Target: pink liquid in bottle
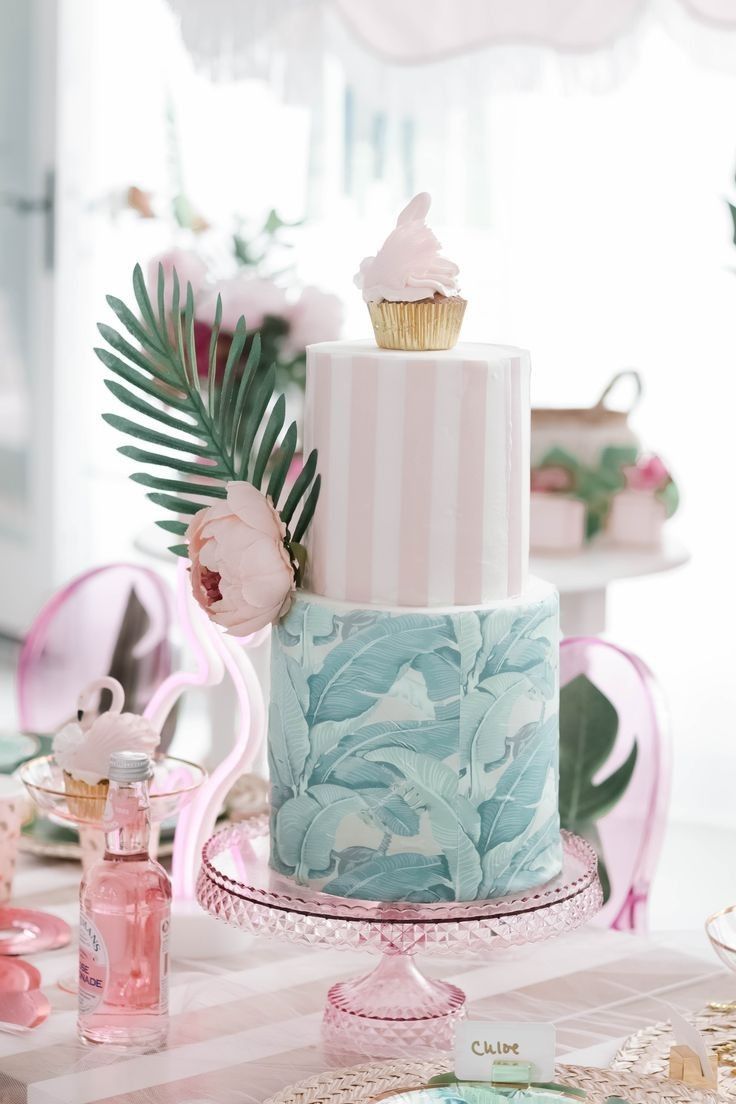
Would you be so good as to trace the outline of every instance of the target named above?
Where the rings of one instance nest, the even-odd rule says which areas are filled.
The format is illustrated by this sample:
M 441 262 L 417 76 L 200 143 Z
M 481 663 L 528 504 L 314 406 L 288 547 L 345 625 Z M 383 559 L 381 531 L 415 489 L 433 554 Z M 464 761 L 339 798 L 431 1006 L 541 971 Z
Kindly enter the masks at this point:
M 171 886 L 164 868 L 149 856 L 150 815 L 148 785 L 151 769 L 150 761 L 144 753 L 122 752 L 111 755 L 109 773 L 110 784 L 105 812 L 106 847 L 104 857 L 89 870 L 80 886 L 80 934 L 78 1030 L 82 1041 L 152 1049 L 165 1043 L 168 1026 L 168 941 L 170 922 Z

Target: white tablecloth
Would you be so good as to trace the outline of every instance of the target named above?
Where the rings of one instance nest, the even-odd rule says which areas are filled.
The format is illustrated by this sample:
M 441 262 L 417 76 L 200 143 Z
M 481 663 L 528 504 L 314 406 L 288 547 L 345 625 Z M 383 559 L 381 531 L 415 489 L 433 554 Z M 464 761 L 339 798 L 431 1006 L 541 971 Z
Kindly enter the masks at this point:
M 166 1050 L 156 1054 L 112 1053 L 105 1048 L 87 1048 L 77 1041 L 75 999 L 56 988 L 56 979 L 75 970 L 75 947 L 33 956 L 55 1011 L 44 1025 L 23 1038 L 0 1034 L 0 1104 L 151 1104 L 254 1104 L 282 1087 L 333 1065 L 320 1042 L 321 1012 L 327 988 L 336 980 L 368 971 L 375 961 L 368 955 L 295 946 L 247 936 L 206 918 L 201 929 L 185 915 L 174 926 L 170 1040 Z M 687 1015 L 710 1000 L 736 997 L 736 981 L 718 964 L 701 932 L 645 938 L 588 929 L 545 944 L 494 957 L 436 958 L 424 964 L 432 975 L 451 978 L 466 990 L 473 1018 L 519 1020 L 529 1017 L 556 1022 L 560 1057 L 571 1062 L 606 1066 L 621 1040 L 639 1027 L 668 1017 L 663 1000 Z M 76 925 L 78 865 L 25 858 L 15 881 L 13 905 L 49 910 Z

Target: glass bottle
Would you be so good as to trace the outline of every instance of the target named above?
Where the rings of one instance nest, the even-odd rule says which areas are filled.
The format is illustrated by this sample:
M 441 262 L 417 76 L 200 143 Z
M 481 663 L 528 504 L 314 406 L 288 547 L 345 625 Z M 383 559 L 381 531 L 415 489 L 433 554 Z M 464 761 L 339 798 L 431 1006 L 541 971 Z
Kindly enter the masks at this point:
M 168 946 L 171 905 L 171 886 L 164 868 L 149 856 L 150 816 L 148 784 L 153 768 L 146 753 L 120 752 L 111 755 L 109 767 L 109 787 L 103 822 L 106 842 L 104 857 L 85 874 L 80 887 L 80 933 L 78 1029 L 82 1041 L 152 1049 L 163 1044 L 168 1030 Z

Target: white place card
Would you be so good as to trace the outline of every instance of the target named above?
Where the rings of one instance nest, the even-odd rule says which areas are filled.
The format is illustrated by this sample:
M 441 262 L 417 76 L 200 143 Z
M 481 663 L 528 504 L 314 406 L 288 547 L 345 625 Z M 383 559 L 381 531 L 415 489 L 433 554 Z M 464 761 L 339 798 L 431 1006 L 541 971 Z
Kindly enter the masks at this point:
M 683 1018 L 672 1006 L 666 1005 L 669 1011 L 673 1034 L 676 1044 L 684 1045 L 690 1047 L 699 1059 L 703 1076 L 707 1077 L 711 1076 L 711 1062 L 705 1042 L 700 1032 Z
M 477 1021 L 466 1021 L 457 1025 L 455 1037 L 455 1076 L 462 1081 L 491 1081 L 494 1062 L 525 1062 L 532 1066 L 532 1080 L 536 1082 L 548 1082 L 553 1080 L 554 1074 L 556 1043 L 556 1031 L 554 1025 L 545 1023 L 492 1023 Z

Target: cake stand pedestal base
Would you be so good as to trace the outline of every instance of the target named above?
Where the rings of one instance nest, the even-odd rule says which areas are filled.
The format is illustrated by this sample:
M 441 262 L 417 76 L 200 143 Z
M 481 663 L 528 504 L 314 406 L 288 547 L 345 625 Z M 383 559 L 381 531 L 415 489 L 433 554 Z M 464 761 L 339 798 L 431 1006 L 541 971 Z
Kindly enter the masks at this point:
M 385 952 L 375 969 L 359 978 L 337 983 L 328 990 L 323 1022 L 324 1042 L 331 1052 L 361 1053 L 379 1057 L 396 1055 L 397 1047 L 411 1053 L 419 1047 L 445 1051 L 452 1046 L 455 1024 L 465 1017 L 465 995 L 461 989 L 450 983 L 425 977 L 416 966 L 413 955 Z

